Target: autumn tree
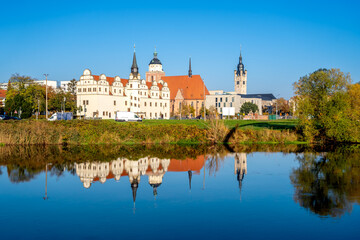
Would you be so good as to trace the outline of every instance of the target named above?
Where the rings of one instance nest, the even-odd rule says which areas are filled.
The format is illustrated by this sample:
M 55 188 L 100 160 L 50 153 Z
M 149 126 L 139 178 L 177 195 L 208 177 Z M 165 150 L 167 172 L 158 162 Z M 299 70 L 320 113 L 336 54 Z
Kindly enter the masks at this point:
M 288 103 L 288 101 L 283 98 L 280 98 L 276 100 L 277 108 L 278 114 L 283 114 L 290 113 L 290 107 Z M 273 105 L 273 111 L 276 111 L 276 105 Z
M 360 141 L 360 129 L 359 122 L 351 114 L 356 103 L 351 103 L 349 91 L 351 82 L 350 75 L 342 73 L 339 69 L 319 69 L 311 74 L 303 77 L 293 84 L 297 98 L 297 114 L 299 118 L 299 127 L 306 139 L 310 141 L 318 140 L 327 141 L 350 142 L 356 142 Z

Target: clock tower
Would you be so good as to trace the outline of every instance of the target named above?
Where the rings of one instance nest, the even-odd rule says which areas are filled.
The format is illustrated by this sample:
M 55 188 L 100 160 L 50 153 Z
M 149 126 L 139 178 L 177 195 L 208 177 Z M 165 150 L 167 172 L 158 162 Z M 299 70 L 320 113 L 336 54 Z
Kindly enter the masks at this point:
M 242 60 L 241 50 L 240 53 L 239 62 L 235 71 L 234 72 L 234 76 L 235 92 L 238 94 L 247 94 L 247 69 L 246 71 L 243 63 Z

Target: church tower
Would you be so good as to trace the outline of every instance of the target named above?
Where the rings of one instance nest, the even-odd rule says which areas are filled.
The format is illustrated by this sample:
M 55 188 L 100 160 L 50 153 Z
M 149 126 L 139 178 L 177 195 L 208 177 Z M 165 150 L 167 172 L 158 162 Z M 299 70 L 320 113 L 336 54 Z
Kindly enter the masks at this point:
M 247 94 L 247 70 L 245 70 L 244 65 L 242 61 L 242 57 L 241 52 L 240 50 L 239 64 L 238 62 L 237 68 L 234 72 L 234 78 L 235 88 L 235 92 L 238 94 Z
M 126 86 L 126 91 L 128 96 L 130 96 L 130 104 L 129 102 L 130 107 L 126 110 L 137 113 L 140 112 L 140 108 L 139 103 L 140 105 L 139 94 L 141 78 L 138 67 L 136 57 L 135 46 L 134 44 L 134 49 L 133 60 L 131 68 L 131 72 L 129 76 L 129 80 L 127 85 Z
M 146 80 L 147 82 L 151 82 L 155 81 L 157 82 L 162 78 L 160 77 L 165 76 L 165 72 L 163 70 L 161 61 L 158 59 L 156 49 L 155 50 L 153 54 L 153 59 L 150 61 L 149 66 L 149 70 L 150 71 L 146 72 Z

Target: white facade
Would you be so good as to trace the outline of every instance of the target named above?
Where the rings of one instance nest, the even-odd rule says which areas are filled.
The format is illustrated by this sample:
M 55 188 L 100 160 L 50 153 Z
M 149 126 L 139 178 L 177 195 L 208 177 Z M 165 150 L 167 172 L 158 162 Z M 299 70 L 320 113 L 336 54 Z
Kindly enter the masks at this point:
M 8 84 L 9 83 L 0 83 L 0 89 L 5 90 L 7 90 Z
M 47 80 L 47 86 L 50 87 L 51 87 L 55 90 L 57 87 L 57 81 L 53 80 Z M 34 82 L 41 85 L 46 85 L 46 80 L 35 80 Z
M 64 92 L 68 92 L 69 91 L 68 84 L 72 81 L 60 81 L 60 87 Z
M 148 175 L 149 177 L 149 184 L 154 187 L 155 187 L 161 184 L 163 179 L 164 174 L 166 173 L 170 164 L 170 159 L 161 159 L 154 157 L 145 157 L 137 160 L 133 160 L 124 158 L 119 158 L 110 162 L 95 162 L 75 163 L 76 174 L 78 175 L 85 188 L 89 188 L 96 178 L 101 184 L 105 183 L 110 173 L 113 175 L 115 180 L 118 181 L 120 180 L 122 174 L 128 175 L 130 183 L 136 182 L 139 183 L 141 176 Z M 151 169 L 151 172 L 146 170 Z
M 165 82 L 161 81 L 146 82 L 144 79 L 140 80 L 140 74 L 136 75 L 130 74 L 129 79 L 122 79 L 117 76 L 113 78 L 111 77 L 106 77 L 103 73 L 99 76 L 92 75 L 90 70 L 86 69 L 77 84 L 77 105 L 80 110 L 79 115 L 87 117 L 98 117 L 104 119 L 114 119 L 116 111 L 126 111 L 133 112 L 146 119 L 155 119 L 160 118 L 169 119 L 170 115 L 170 91 Z
M 246 102 L 250 102 L 255 104 L 257 105 L 259 110 L 258 114 L 262 115 L 262 99 L 260 98 L 249 98 L 245 96 L 247 95 L 234 94 L 223 92 L 223 94 L 219 94 L 207 95 L 206 97 L 206 101 L 205 105 L 208 109 L 212 106 L 216 108 L 217 112 L 222 115 L 223 113 L 223 108 L 235 108 L 235 114 L 239 113 L 242 105 Z

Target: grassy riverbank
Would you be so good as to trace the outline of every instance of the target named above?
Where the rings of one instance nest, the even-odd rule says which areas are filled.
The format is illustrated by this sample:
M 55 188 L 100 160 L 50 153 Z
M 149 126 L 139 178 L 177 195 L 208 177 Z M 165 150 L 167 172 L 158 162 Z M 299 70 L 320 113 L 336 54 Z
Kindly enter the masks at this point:
M 4 121 L 0 122 L 0 143 L 4 145 L 14 145 L 19 144 L 23 145 L 38 144 L 73 144 L 77 145 L 96 144 L 136 144 L 159 143 L 182 144 L 199 144 L 230 143 L 234 144 L 241 143 L 297 143 L 300 139 L 295 131 L 296 121 L 291 120 L 263 121 L 222 120 L 216 121 L 188 120 L 147 120 L 141 123 L 121 123 L 110 120 L 95 121 L 91 120 L 82 120 L 49 122 L 44 120 L 23 120 L 21 121 Z

